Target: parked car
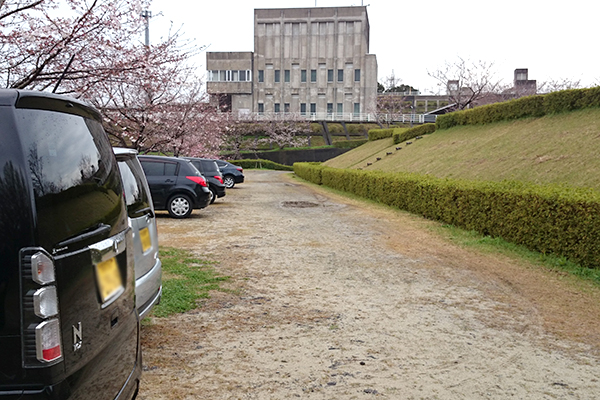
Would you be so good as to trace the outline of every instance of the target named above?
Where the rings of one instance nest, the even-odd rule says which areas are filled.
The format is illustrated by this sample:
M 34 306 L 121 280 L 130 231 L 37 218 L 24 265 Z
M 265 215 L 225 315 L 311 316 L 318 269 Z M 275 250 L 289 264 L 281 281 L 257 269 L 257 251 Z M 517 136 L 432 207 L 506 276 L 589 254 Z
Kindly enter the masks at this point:
M 95 109 L 73 98 L 35 91 L 0 89 L 0 270 L 0 399 L 91 399 L 96 400 L 133 399 L 137 395 L 141 373 L 140 327 L 135 302 L 134 253 L 119 169 L 99 114 Z
M 190 216 L 194 209 L 201 209 L 206 207 L 210 204 L 211 194 L 206 181 L 202 174 L 187 159 L 172 157 L 139 155 L 138 158 L 141 163 L 149 185 L 153 202 L 154 208 L 160 210 L 167 210 L 172 218 L 185 218 Z
M 226 161 L 220 160 L 215 160 L 223 176 L 223 180 L 226 188 L 233 188 L 236 184 L 244 182 L 243 168 Z
M 215 161 L 216 160 L 202 158 L 184 157 L 191 161 L 193 165 L 197 168 L 208 181 L 210 191 L 212 192 L 211 205 L 218 198 L 224 197 L 226 194 L 226 188 L 224 184 L 223 177 Z
M 152 199 L 149 187 L 141 165 L 137 157 L 137 151 L 133 149 L 119 148 L 113 148 L 122 177 L 129 220 L 129 224 L 133 232 L 133 238 L 136 284 L 136 306 L 141 320 L 148 315 L 154 306 L 160 302 L 162 291 L 162 264 L 159 257 L 158 235 Z

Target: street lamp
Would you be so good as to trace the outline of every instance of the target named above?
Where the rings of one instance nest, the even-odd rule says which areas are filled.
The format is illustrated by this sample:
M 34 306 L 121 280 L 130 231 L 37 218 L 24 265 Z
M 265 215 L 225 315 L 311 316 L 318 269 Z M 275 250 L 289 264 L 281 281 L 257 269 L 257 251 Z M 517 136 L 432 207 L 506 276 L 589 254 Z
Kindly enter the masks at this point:
M 152 16 L 152 12 L 149 10 L 145 10 L 141 13 L 142 19 L 143 17 L 146 21 L 145 34 L 145 44 L 148 48 L 150 43 L 149 34 L 149 21 Z

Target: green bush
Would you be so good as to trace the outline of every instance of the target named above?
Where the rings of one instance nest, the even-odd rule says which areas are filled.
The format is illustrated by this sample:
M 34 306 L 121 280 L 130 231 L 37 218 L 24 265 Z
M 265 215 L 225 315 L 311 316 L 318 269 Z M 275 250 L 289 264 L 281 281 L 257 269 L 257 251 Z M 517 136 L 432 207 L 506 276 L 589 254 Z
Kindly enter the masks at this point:
M 369 141 L 373 141 L 388 138 L 393 136 L 394 130 L 393 128 L 390 128 L 386 129 L 372 129 L 368 131 L 368 137 Z
M 393 134 L 394 144 L 398 144 L 407 140 L 412 139 L 416 137 L 435 132 L 436 128 L 436 124 L 432 123 L 420 125 L 409 129 L 405 128 L 399 128 L 395 129 Z
M 355 148 L 360 146 L 363 144 L 367 143 L 369 141 L 366 139 L 351 139 L 353 140 L 348 140 L 336 141 L 332 144 L 336 147 L 339 148 Z
M 348 192 L 432 219 L 494 237 L 499 237 L 538 252 L 558 255 L 574 260 L 587 267 L 600 268 L 600 193 L 589 189 L 573 188 L 551 185 L 543 186 L 517 182 L 487 182 L 444 179 L 414 174 L 338 169 L 307 163 L 296 163 L 293 170 L 301 178 L 336 189 Z
M 241 160 L 231 160 L 230 162 L 243 168 L 248 169 L 266 169 L 277 170 L 292 171 L 293 167 L 285 165 L 279 164 L 269 160 L 253 159 L 243 159 Z
M 436 122 L 437 129 L 447 129 L 454 126 L 482 124 L 526 118 L 535 117 L 535 118 L 550 114 L 554 114 L 592 107 L 600 107 L 600 86 L 588 89 L 577 89 L 554 92 L 544 95 L 536 95 L 478 107 L 471 109 L 454 112 L 439 116 Z

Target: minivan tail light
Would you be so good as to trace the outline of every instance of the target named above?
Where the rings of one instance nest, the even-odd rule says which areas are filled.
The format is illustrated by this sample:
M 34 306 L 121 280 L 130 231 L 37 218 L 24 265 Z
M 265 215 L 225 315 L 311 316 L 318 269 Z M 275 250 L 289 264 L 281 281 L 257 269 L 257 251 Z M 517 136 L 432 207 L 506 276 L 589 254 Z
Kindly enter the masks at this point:
M 62 355 L 61 343 L 60 326 L 58 319 L 52 319 L 43 322 L 36 326 L 35 330 L 36 340 L 36 351 L 38 360 L 45 362 L 50 362 L 59 359 Z
M 204 187 L 208 187 L 207 186 L 206 180 L 203 177 L 199 176 L 186 176 L 187 179 L 191 180 L 196 183 L 199 184 Z
M 58 314 L 58 300 L 56 288 L 55 286 L 48 286 L 37 290 L 33 295 L 34 313 L 39 317 L 45 319 L 54 316 Z
M 213 177 L 218 180 L 222 185 L 223 183 L 223 178 L 220 176 L 218 175 Z
M 21 287 L 23 296 L 22 303 L 22 328 L 24 337 L 23 344 L 23 366 L 28 367 L 37 367 L 42 363 L 48 366 L 55 364 L 63 360 L 62 347 L 59 300 L 54 261 L 53 257 L 42 248 L 22 248 L 21 253 L 21 272 L 22 276 Z
M 41 285 L 45 285 L 51 283 L 55 281 L 54 264 L 52 260 L 45 254 L 41 252 L 37 252 L 31 256 L 31 265 L 32 279 L 37 283 Z

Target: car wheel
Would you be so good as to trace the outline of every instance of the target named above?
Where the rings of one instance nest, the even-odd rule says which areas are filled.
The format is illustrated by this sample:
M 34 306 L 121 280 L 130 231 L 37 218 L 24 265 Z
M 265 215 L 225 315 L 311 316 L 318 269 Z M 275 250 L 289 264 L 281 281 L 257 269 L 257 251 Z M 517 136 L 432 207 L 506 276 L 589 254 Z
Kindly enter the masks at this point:
M 173 196 L 169 201 L 167 209 L 169 213 L 172 218 L 184 218 L 189 217 L 193 210 L 191 199 L 186 195 L 181 194 Z
M 235 184 L 234 176 L 228 175 L 223 178 L 223 182 L 227 189 L 228 188 L 233 188 Z
M 210 204 L 213 204 L 217 197 L 217 195 L 215 189 L 211 188 L 209 189 L 210 193 L 209 195 L 210 199 Z

